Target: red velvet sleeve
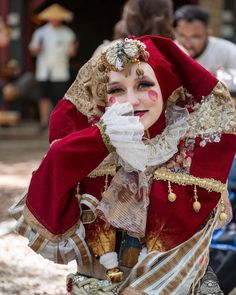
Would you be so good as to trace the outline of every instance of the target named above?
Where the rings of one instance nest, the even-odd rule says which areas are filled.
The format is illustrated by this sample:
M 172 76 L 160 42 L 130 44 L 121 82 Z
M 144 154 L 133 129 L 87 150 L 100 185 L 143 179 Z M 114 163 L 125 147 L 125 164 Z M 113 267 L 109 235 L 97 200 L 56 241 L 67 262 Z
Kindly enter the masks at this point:
M 103 159 L 108 155 L 108 151 L 102 139 L 99 129 L 95 126 L 83 130 L 75 132 L 54 143 L 49 150 L 39 167 L 32 176 L 28 192 L 28 196 L 26 202 L 27 207 L 41 225 L 53 234 L 58 235 L 64 233 L 77 223 L 79 219 L 79 213 L 78 201 L 75 197 L 73 191 L 74 186 L 98 166 Z
M 73 132 L 89 127 L 88 121 L 87 117 L 80 113 L 73 103 L 66 99 L 62 99 L 57 105 L 50 115 L 49 130 L 49 141 L 50 143 L 54 141 L 56 139 L 62 138 Z

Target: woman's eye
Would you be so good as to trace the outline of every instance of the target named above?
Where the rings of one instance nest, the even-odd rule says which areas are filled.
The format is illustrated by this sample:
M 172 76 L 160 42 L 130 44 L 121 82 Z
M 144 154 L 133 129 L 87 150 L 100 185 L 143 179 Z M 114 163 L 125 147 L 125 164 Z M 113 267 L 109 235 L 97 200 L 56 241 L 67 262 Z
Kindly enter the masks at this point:
M 142 81 L 138 84 L 138 88 L 143 89 L 151 87 L 155 85 L 153 82 L 148 82 Z
M 122 92 L 124 90 L 121 88 L 110 88 L 112 89 L 108 89 L 107 92 L 109 94 L 113 94 Z

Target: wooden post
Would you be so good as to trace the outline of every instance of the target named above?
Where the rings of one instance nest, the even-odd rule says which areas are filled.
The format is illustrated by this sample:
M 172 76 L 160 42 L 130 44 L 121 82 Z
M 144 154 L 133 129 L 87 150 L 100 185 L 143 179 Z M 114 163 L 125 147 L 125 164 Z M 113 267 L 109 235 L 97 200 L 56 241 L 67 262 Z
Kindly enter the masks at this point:
M 216 36 L 220 36 L 221 35 L 222 17 L 222 12 L 224 8 L 224 1 L 222 0 L 213 0 L 215 1 L 209 0 L 199 0 L 199 5 L 206 9 L 207 9 L 210 14 L 210 26 L 212 30 L 212 35 Z

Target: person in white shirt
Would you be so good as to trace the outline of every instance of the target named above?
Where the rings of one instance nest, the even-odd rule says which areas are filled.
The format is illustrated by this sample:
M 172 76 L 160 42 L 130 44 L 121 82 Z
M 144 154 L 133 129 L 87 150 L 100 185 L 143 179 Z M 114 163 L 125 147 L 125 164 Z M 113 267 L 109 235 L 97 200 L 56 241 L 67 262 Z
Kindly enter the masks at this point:
M 29 49 L 32 54 L 36 56 L 36 68 L 35 77 L 38 82 L 41 96 L 39 104 L 40 126 L 39 132 L 47 129 L 50 110 L 50 100 L 54 106 L 55 106 L 59 100 L 63 97 L 68 87 L 67 83 L 70 78 L 69 63 L 70 57 L 74 56 L 76 53 L 78 45 L 75 33 L 67 26 L 63 25 L 63 21 L 67 21 L 71 20 L 73 16 L 72 13 L 61 6 L 57 4 L 53 4 L 39 14 L 39 19 L 40 19 L 48 22 L 36 30 L 33 34 L 32 39 L 29 45 Z
M 236 44 L 222 38 L 210 36 L 211 32 L 209 22 L 210 14 L 204 9 L 197 5 L 184 5 L 175 11 L 173 24 L 174 28 L 175 39 L 177 43 L 182 45 L 189 55 L 204 67 L 215 75 L 219 80 L 223 80 L 227 85 L 232 94 L 234 91 L 235 84 L 231 83 L 234 78 L 233 74 L 236 74 Z M 222 275 L 220 277 L 219 270 L 223 269 L 226 265 L 226 262 L 219 262 L 217 259 L 218 267 L 220 263 L 220 267 L 214 268 L 219 278 L 221 287 L 225 294 L 229 289 L 229 285 Z M 233 175 L 235 172 L 236 162 L 234 162 L 229 178 L 229 182 L 232 187 Z M 215 258 L 214 257 L 216 250 L 213 250 L 211 256 L 210 265 L 214 265 Z M 225 77 L 227 73 L 227 80 L 221 79 Z
M 193 58 L 209 71 L 215 75 L 217 75 L 217 71 L 220 70 L 228 71 L 232 69 L 236 71 L 236 44 L 222 38 L 210 36 L 211 32 L 209 25 L 209 13 L 203 8 L 197 5 L 184 5 L 175 11 L 173 25 L 176 42 L 184 47 L 192 58 Z

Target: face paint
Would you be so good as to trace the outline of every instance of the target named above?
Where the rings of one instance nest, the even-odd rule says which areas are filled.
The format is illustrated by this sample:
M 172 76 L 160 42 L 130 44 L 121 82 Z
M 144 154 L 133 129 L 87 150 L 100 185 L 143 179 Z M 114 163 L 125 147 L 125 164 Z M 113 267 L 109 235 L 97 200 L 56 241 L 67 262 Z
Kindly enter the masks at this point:
M 161 114 L 163 109 L 163 102 L 162 95 L 158 81 L 152 68 L 150 65 L 144 62 L 141 62 L 142 70 L 143 68 L 144 75 L 142 79 L 137 78 L 137 70 L 139 66 L 138 64 L 132 65 L 131 69 L 131 73 L 127 78 L 125 75 L 125 71 L 110 71 L 109 76 L 109 82 L 107 86 L 108 98 L 109 107 L 115 102 L 123 103 L 128 102 L 132 105 L 134 112 L 134 116 L 138 116 L 141 124 L 143 124 L 145 131 L 149 128 L 157 121 Z
M 115 103 L 116 101 L 116 100 L 115 96 L 111 96 L 110 98 L 109 96 L 109 105 L 111 105 Z
M 148 96 L 151 101 L 156 102 L 158 98 L 158 93 L 157 92 L 153 90 L 149 90 L 148 92 Z

